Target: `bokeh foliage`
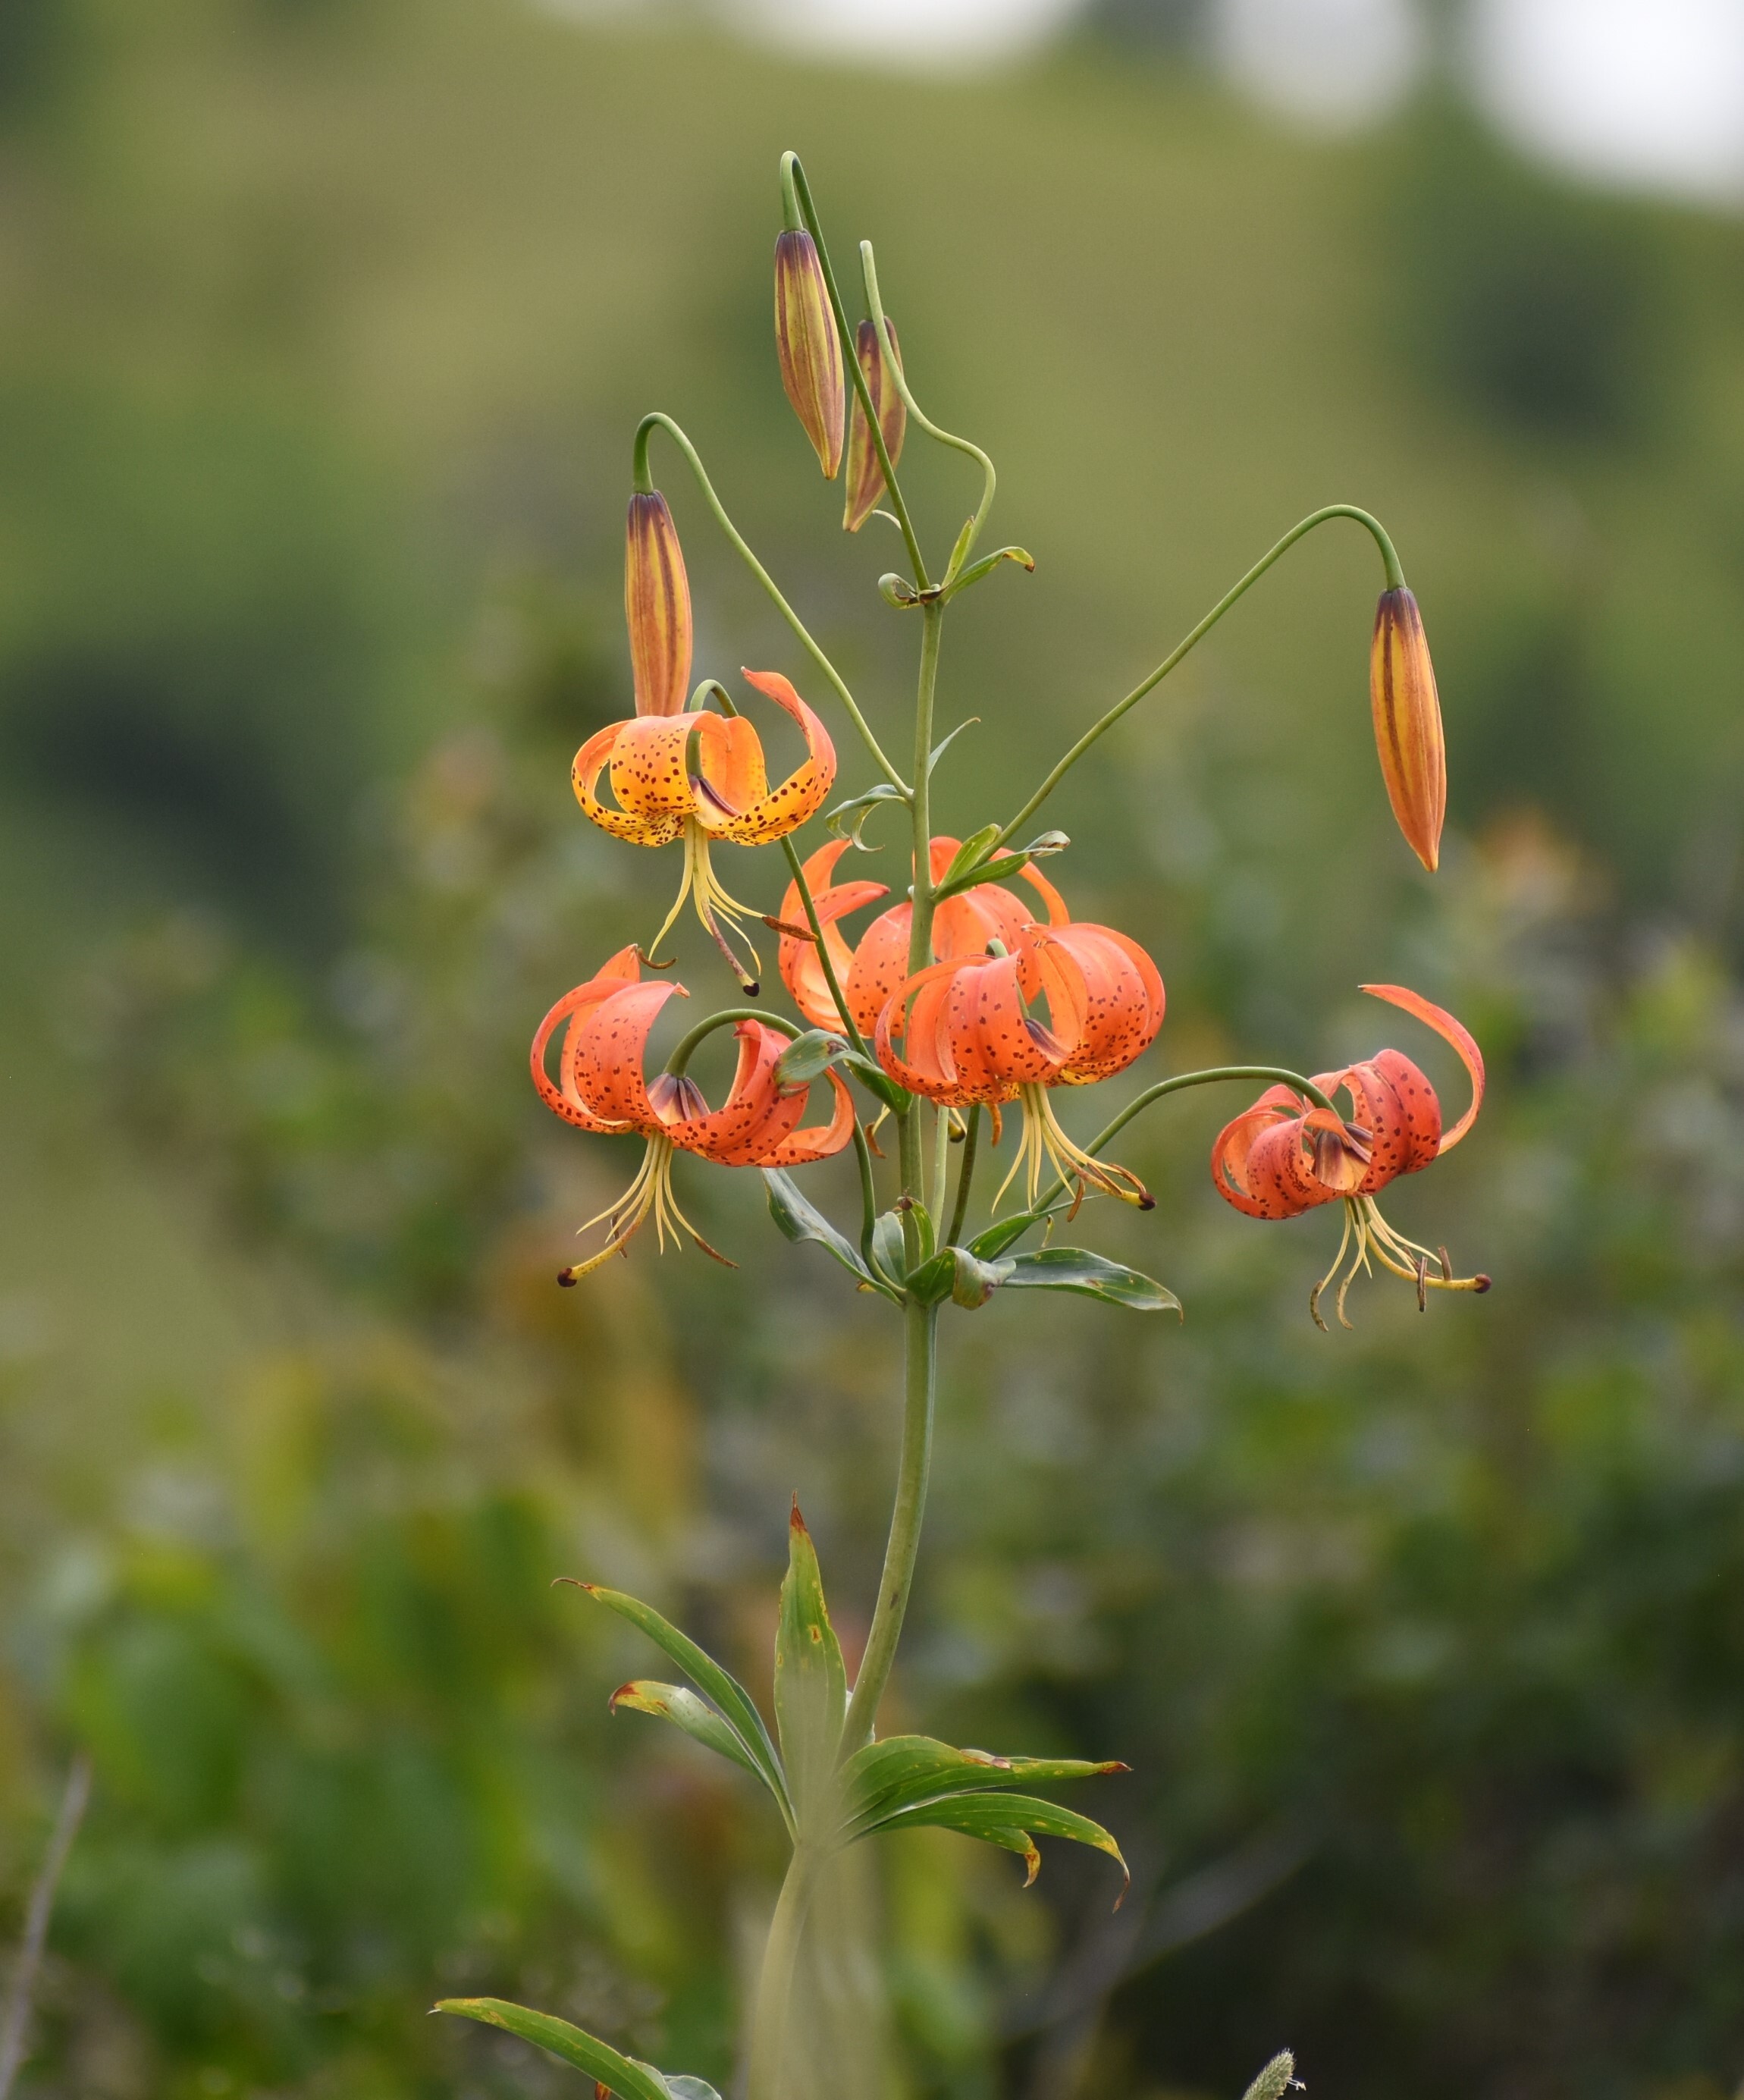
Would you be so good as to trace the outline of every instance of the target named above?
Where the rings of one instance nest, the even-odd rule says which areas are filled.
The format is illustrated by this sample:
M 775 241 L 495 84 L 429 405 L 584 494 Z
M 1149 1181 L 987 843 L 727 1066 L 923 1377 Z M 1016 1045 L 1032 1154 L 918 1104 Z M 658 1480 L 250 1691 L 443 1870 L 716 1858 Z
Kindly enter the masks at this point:
M 1222 1112 L 1203 1100 L 1134 1138 L 1152 1219 L 1097 1220 L 1102 1244 L 1162 1276 L 1187 1302 L 1184 1327 L 996 1303 L 947 1352 L 938 1479 L 904 1718 L 957 1740 L 1119 1757 L 1106 1814 L 1139 1870 L 1122 1924 L 1104 1886 L 1051 1856 L 1039 1889 L 938 1833 L 890 1844 L 879 1905 L 897 2025 L 917 2093 L 1235 2091 L 1275 2044 L 1350 2093 L 1729 2093 L 1744 2070 L 1744 737 L 1739 660 L 1738 228 L 1569 192 L 1508 161 L 1461 118 L 1425 110 L 1378 139 L 1334 148 L 1272 135 L 1162 60 L 1111 63 L 1095 46 L 980 86 L 869 83 L 496 1 L 31 0 L 0 114 L 0 912 L 9 1112 L 0 1222 L 0 1868 L 27 1883 L 59 1762 L 75 1739 L 98 1761 L 92 1816 L 66 1884 L 36 2090 L 350 2096 L 558 2090 L 566 2074 L 422 2016 L 443 1991 L 537 2002 L 661 2059 L 724 2078 L 739 1962 L 773 1857 L 748 1790 L 604 1696 L 650 1659 L 555 1575 L 601 1575 L 682 1613 L 747 1675 L 766 1654 L 791 1487 L 800 1490 L 846 1639 L 870 1593 L 888 1489 L 892 1370 L 866 1308 L 767 1229 L 749 1177 L 685 1178 L 685 1201 L 739 1274 L 642 1249 L 584 1292 L 557 1293 L 571 1228 L 628 1163 L 539 1114 L 520 1074 L 536 1014 L 606 951 L 645 934 L 671 871 L 586 831 L 566 787 L 567 755 L 628 683 L 613 603 L 633 417 L 672 409 L 705 448 L 718 485 L 884 720 L 895 718 L 910 638 L 872 590 L 878 523 L 844 544 L 770 355 L 767 263 L 777 151 L 798 145 L 839 241 L 865 231 L 922 399 L 985 441 L 1003 468 L 1004 530 L 1033 549 L 965 603 L 943 686 L 944 720 L 981 715 L 940 771 L 953 825 L 1007 803 L 1282 527 L 1315 503 L 1360 501 L 1387 518 L 1429 619 L 1449 720 L 1456 840 L 1433 888 L 1391 836 L 1366 730 L 1367 547 L 1323 534 L 1109 741 L 1050 810 L 1077 842 L 1055 868 L 1075 905 L 1130 926 L 1160 957 L 1171 992 L 1158 1059 L 1183 1068 L 1227 1051 L 1325 1063 L 1395 1038 L 1347 989 L 1397 977 L 1447 999 L 1491 1053 L 1493 1105 L 1457 1161 L 1400 1193 L 1403 1222 L 1491 1270 L 1482 1303 L 1363 1290 L 1328 1342 L 1307 1325 L 1325 1222 L 1264 1228 L 1217 1203 L 1203 1160 Z M 705 668 L 800 670 L 668 467 L 696 590 Z M 927 514 L 948 534 L 967 501 L 949 465 L 916 454 Z M 772 906 L 773 855 L 731 872 Z M 718 986 L 698 946 L 682 951 L 699 999 Z

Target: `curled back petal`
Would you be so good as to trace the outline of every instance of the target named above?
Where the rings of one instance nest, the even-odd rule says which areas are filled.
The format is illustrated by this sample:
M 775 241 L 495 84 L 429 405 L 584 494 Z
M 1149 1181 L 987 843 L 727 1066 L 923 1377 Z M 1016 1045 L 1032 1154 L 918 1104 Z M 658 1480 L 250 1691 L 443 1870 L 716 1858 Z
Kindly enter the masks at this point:
M 1320 1180 L 1313 1171 L 1314 1148 L 1306 1130 L 1308 1118 L 1306 1114 L 1274 1124 L 1253 1139 L 1246 1161 L 1248 1184 L 1260 1200 L 1279 1206 L 1263 1213 L 1270 1216 L 1290 1216 L 1334 1199 L 1344 1191 Z
M 909 1090 L 946 1105 L 961 1105 L 969 1098 L 958 1081 L 943 1025 L 951 982 L 962 965 L 953 961 L 934 964 L 910 977 L 900 981 L 875 1017 L 874 1041 L 875 1053 L 884 1070 Z M 894 1038 L 904 1037 L 909 1054 L 906 1058 L 895 1048 Z
M 676 983 L 645 982 L 627 986 L 597 1005 L 566 1043 L 564 1062 L 565 1092 L 571 1092 L 592 1115 L 650 1132 L 667 1128 L 649 1096 L 643 1068 L 646 1040 L 655 1020 L 669 997 L 688 995 Z
M 623 1124 L 595 1115 L 575 1090 L 569 1073 L 571 1046 L 585 1021 L 602 1002 L 640 978 L 640 952 L 633 944 L 614 955 L 592 979 L 566 993 L 544 1017 L 532 1041 L 530 1060 L 531 1076 L 540 1098 L 553 1112 L 582 1128 L 599 1132 L 622 1129 Z M 559 1024 L 566 1024 L 565 1044 L 560 1059 L 561 1084 L 552 1082 L 544 1061 L 548 1044 Z
M 798 768 L 777 788 L 762 796 L 733 820 L 720 827 L 720 836 L 742 844 L 758 844 L 778 839 L 808 821 L 826 801 L 835 779 L 836 758 L 833 743 L 823 723 L 784 676 L 744 669 L 743 675 L 751 685 L 787 712 L 798 725 L 805 740 L 807 756 Z
M 1406 987 L 1388 985 L 1363 985 L 1359 990 L 1402 1008 L 1439 1035 L 1454 1049 L 1465 1067 L 1473 1088 L 1473 1100 L 1464 1114 L 1439 1137 L 1438 1153 L 1444 1153 L 1460 1143 L 1475 1122 L 1482 1104 L 1486 1080 L 1482 1055 L 1474 1039 L 1451 1014 Z
M 577 800 L 590 820 L 610 835 L 627 841 L 648 846 L 663 846 L 680 835 L 683 815 L 676 812 L 653 814 L 628 808 L 614 809 L 598 801 L 595 792 L 600 775 L 606 768 L 620 732 L 632 726 L 628 721 L 612 724 L 589 738 L 579 750 L 572 765 L 572 783 Z
M 789 1039 L 757 1020 L 739 1021 L 734 1031 L 739 1043 L 738 1065 L 728 1098 L 720 1110 L 665 1126 L 673 1145 L 727 1166 L 755 1163 L 788 1136 L 799 1122 L 805 1109 L 806 1091 L 783 1096 L 777 1084 L 777 1065 Z
M 1109 1076 L 1133 1062 L 1154 1040 L 1163 1021 L 1165 1002 L 1163 983 L 1153 961 L 1138 943 L 1117 930 L 1083 921 L 1034 930 L 1031 939 L 1045 972 L 1052 959 L 1069 955 L 1074 965 L 1081 1010 L 1077 1025 L 1077 1040 L 1060 1074 L 1068 1084 L 1088 1083 Z
M 834 840 L 813 853 L 804 863 L 804 873 L 824 936 L 826 949 L 845 995 L 853 956 L 835 921 L 888 893 L 884 885 L 870 882 L 831 883 L 830 879 L 838 860 L 852 842 Z M 784 933 L 780 936 L 777 961 L 783 981 L 801 1012 L 817 1027 L 835 1027 L 840 1021 L 813 942 Z M 804 908 L 798 885 L 790 882 L 779 915 L 789 925 L 804 926 Z M 876 1008 L 870 1019 L 858 1024 L 865 1033 L 875 1022 Z
M 907 980 L 913 907 L 905 902 L 879 915 L 867 929 L 857 946 L 844 984 L 844 991 L 852 1017 L 865 1035 L 871 1034 L 891 999 Z
M 1272 1187 L 1256 1185 L 1250 1171 L 1252 1154 L 1257 1140 L 1281 1121 L 1296 1121 L 1287 1108 L 1266 1098 L 1227 1123 L 1213 1143 L 1211 1158 L 1212 1180 L 1218 1192 L 1231 1206 L 1248 1215 L 1264 1219 L 1279 1219 L 1295 1215 L 1301 1207 L 1286 1203 Z M 1270 1092 L 1280 1095 L 1285 1091 L 1276 1088 Z
M 834 1109 L 830 1123 L 794 1129 L 769 1153 L 760 1157 L 755 1163 L 763 1167 L 782 1167 L 796 1166 L 830 1157 L 845 1148 L 852 1137 L 856 1110 L 851 1093 L 839 1075 L 832 1069 L 825 1074 L 833 1091 Z
M 945 1020 L 951 1064 L 967 1099 L 992 1101 L 1011 1098 L 1024 1083 L 1046 1083 L 1056 1074 L 1077 1041 L 1077 1004 L 1049 997 L 1051 1026 L 1046 1027 L 1027 1012 L 1020 982 L 1025 958 L 1012 955 L 958 964 L 950 979 Z
M 686 748 L 686 765 L 690 768 L 691 807 L 703 827 L 719 835 L 731 836 L 733 825 L 767 796 L 768 783 L 764 751 L 755 725 L 742 717 L 729 717 L 704 711 L 685 717 L 692 734 Z

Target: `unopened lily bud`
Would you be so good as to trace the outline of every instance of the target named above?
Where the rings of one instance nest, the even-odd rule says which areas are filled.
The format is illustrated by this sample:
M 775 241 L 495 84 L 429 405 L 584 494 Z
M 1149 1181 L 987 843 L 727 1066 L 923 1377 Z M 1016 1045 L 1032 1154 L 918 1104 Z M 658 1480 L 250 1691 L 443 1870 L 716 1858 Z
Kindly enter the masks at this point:
M 857 532 L 877 505 L 884 490 L 883 471 L 861 398 L 856 390 L 850 406 L 843 527 L 851 532 Z M 857 332 L 857 355 L 892 465 L 899 460 L 905 432 L 907 409 L 888 370 L 873 320 L 862 320 Z M 885 317 L 889 354 L 900 368 L 901 354 L 894 324 Z
M 776 244 L 775 324 L 782 382 L 786 394 L 817 452 L 826 479 L 834 479 L 841 463 L 843 440 L 844 377 L 841 350 L 821 262 L 811 234 L 802 228 L 782 232 Z
M 1445 747 L 1436 682 L 1419 608 L 1411 590 L 1402 585 L 1383 593 L 1379 602 L 1372 646 L 1371 694 L 1374 728 L 1381 769 L 1394 813 L 1405 839 L 1428 871 L 1435 871 L 1446 803 Z
M 626 543 L 625 609 L 631 650 L 636 710 L 639 716 L 682 714 L 685 709 L 693 650 L 692 608 L 685 563 L 671 512 L 663 496 L 657 491 L 632 494 L 628 508 Z

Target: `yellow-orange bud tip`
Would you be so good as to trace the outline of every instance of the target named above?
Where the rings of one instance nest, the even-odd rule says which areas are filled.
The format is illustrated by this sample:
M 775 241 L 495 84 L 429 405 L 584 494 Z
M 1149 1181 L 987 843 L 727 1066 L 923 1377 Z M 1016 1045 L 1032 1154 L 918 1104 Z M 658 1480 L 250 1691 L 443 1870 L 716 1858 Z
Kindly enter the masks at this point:
M 1371 697 L 1374 731 L 1384 780 L 1400 832 L 1427 870 L 1434 872 L 1438 865 L 1438 845 L 1445 814 L 1446 772 L 1443 729 L 1434 674 L 1417 602 L 1409 589 L 1402 585 L 1383 593 L 1377 607 L 1371 653 Z

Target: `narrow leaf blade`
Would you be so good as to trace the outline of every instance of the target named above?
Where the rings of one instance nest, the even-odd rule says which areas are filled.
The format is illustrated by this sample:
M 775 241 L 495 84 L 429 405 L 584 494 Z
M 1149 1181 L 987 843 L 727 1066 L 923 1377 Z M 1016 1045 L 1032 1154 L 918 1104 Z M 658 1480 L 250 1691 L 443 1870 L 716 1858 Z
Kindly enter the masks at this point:
M 611 1710 L 629 1710 L 668 1720 L 692 1739 L 760 1778 L 764 1776 L 735 1729 L 698 1695 L 685 1687 L 637 1679 L 619 1688 L 609 1701 Z
M 672 2100 L 672 2089 L 663 2077 L 651 2067 L 628 2058 L 564 2020 L 498 1999 L 443 1999 L 434 2009 L 499 2027 L 538 2046 L 596 2080 L 621 2100 Z
M 942 1827 L 1033 1856 L 1033 1847 L 1027 1840 L 1036 1836 L 1056 1837 L 1085 1844 L 1108 1855 L 1121 1868 L 1124 1889 L 1131 1878 L 1116 1839 L 1103 1828 L 1088 1818 L 1037 1798 L 991 1793 L 971 1793 L 922 1802 L 882 1820 L 877 1827 L 883 1830 L 925 1826 Z M 1011 1842 L 1014 1833 L 1024 1834 L 1027 1842 L 1021 1846 Z
M 973 1749 L 959 1749 L 920 1735 L 883 1738 L 862 1748 L 843 1767 L 843 1778 L 850 1836 L 863 1835 L 903 1809 L 951 1794 L 1102 1776 L 1128 1769 L 1117 1762 L 1001 1756 Z
M 881 1282 L 867 1267 L 857 1248 L 801 1193 L 786 1170 L 768 1168 L 762 1170 L 771 1216 L 777 1229 L 791 1242 L 818 1243 L 858 1281 L 882 1288 Z
M 1004 1277 L 1004 1287 L 1068 1290 L 1140 1311 L 1173 1311 L 1182 1316 L 1179 1299 L 1160 1283 L 1134 1269 L 1086 1250 L 1062 1246 L 1022 1254 L 1011 1258 L 1010 1273 Z
M 651 1608 L 626 1595 L 590 1584 L 575 1586 L 636 1626 L 658 1645 L 725 1718 L 786 1815 L 791 1815 L 791 1805 L 780 1761 L 764 1722 L 748 1692 L 723 1666 Z

